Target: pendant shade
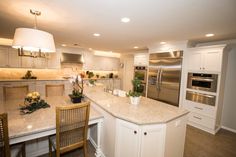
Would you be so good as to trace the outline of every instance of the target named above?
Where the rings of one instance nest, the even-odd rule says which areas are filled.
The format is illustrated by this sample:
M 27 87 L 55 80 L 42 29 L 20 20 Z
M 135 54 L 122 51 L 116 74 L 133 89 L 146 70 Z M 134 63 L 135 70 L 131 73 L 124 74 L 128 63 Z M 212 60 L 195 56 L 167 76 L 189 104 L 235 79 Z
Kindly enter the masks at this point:
M 39 52 L 39 51 L 47 53 L 50 53 L 55 52 L 55 45 L 53 35 L 47 32 L 36 29 L 26 28 L 17 28 L 15 31 L 12 47 L 15 48 L 20 49 L 18 48 L 23 48 L 23 50 L 31 51 L 35 51 Z

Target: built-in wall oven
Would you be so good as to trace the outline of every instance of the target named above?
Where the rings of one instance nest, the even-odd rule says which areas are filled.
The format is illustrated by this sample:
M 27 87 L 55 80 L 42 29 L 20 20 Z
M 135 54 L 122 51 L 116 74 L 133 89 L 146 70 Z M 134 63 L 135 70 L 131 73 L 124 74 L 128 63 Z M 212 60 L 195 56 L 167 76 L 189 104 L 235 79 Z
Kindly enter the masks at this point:
M 210 94 L 204 92 L 206 92 L 216 93 L 217 91 L 217 86 L 218 74 L 214 74 L 196 73 L 188 73 L 188 77 L 187 88 L 190 89 L 194 89 L 194 91 L 187 90 L 186 93 L 186 99 L 191 101 L 195 102 L 212 106 L 215 106 L 216 101 L 216 97 L 215 94 Z M 201 91 L 205 91 L 203 92 Z
M 147 68 L 144 66 L 135 66 L 134 69 L 134 78 L 139 78 L 137 79 L 141 80 L 142 84 L 141 85 L 137 90 L 138 90 L 138 92 L 142 93 L 143 96 L 147 95 L 146 94 L 146 89 L 147 73 Z
M 200 90 L 210 92 L 216 92 L 217 90 L 217 86 L 218 74 L 213 74 L 197 73 L 188 73 L 188 77 L 187 88 L 192 89 Z

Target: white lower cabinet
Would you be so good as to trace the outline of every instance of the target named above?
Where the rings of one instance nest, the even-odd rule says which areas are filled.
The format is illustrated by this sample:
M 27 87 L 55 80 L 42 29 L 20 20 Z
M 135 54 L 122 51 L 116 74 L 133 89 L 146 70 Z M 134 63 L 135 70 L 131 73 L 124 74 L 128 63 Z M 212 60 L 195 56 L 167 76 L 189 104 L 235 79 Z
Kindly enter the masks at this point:
M 165 125 L 153 125 L 141 126 L 121 120 L 117 120 L 117 127 L 116 148 L 116 157 L 164 157 L 165 137 Z
M 164 130 L 165 130 L 163 125 L 153 125 L 149 126 L 145 126 L 142 128 L 141 135 L 141 152 L 140 157 L 162 157 L 164 156 L 164 152 L 165 142 L 164 143 L 165 138 L 165 134 Z
M 186 115 L 166 123 L 157 124 L 143 125 L 138 125 L 123 120 L 117 119 L 116 126 L 117 133 L 116 134 L 116 146 L 115 157 L 183 157 L 185 140 L 186 127 L 187 119 Z
M 115 157 L 137 157 L 139 156 L 139 152 L 140 140 L 141 131 L 138 125 L 133 124 L 125 121 L 119 120 L 117 120 L 117 126 L 116 145 L 116 150 Z

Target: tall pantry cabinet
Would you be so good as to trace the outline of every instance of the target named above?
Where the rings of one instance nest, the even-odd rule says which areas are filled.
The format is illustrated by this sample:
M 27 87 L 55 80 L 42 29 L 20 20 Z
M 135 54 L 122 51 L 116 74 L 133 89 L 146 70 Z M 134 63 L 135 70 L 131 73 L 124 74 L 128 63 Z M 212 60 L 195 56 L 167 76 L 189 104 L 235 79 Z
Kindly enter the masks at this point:
M 190 111 L 190 113 L 188 116 L 188 124 L 198 128 L 214 134 L 220 129 L 221 125 L 221 118 L 223 105 L 224 91 L 225 80 L 227 64 L 228 54 L 230 46 L 224 45 L 215 45 L 213 46 L 206 46 L 193 48 L 189 48 L 186 53 L 185 59 L 186 61 L 184 67 L 183 73 L 184 81 L 184 87 L 182 95 L 183 95 L 182 103 L 182 107 Z M 215 74 L 218 76 L 217 81 L 217 92 L 212 92 L 206 91 L 199 89 L 191 89 L 186 86 L 188 81 L 192 83 L 192 78 L 188 78 L 188 73 L 205 74 Z M 208 97 L 215 97 L 215 102 L 213 105 L 209 105 L 202 103 L 197 102 L 198 96 L 203 96 Z M 195 93 L 197 95 L 191 100 L 187 99 L 187 92 Z

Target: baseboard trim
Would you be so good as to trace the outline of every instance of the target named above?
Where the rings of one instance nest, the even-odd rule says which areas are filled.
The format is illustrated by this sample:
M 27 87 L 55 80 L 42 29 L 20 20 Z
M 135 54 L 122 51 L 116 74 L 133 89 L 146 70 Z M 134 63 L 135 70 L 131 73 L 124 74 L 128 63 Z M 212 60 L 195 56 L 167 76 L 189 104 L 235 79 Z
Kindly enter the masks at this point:
M 221 127 L 221 128 L 227 130 L 231 132 L 236 133 L 236 130 L 228 127 L 222 126 Z
M 93 137 L 92 139 L 90 135 L 89 138 L 88 138 L 91 143 L 95 149 L 97 148 L 97 144 L 96 143 L 93 139 Z M 105 157 L 106 156 L 102 153 L 104 152 L 101 152 L 101 157 Z

